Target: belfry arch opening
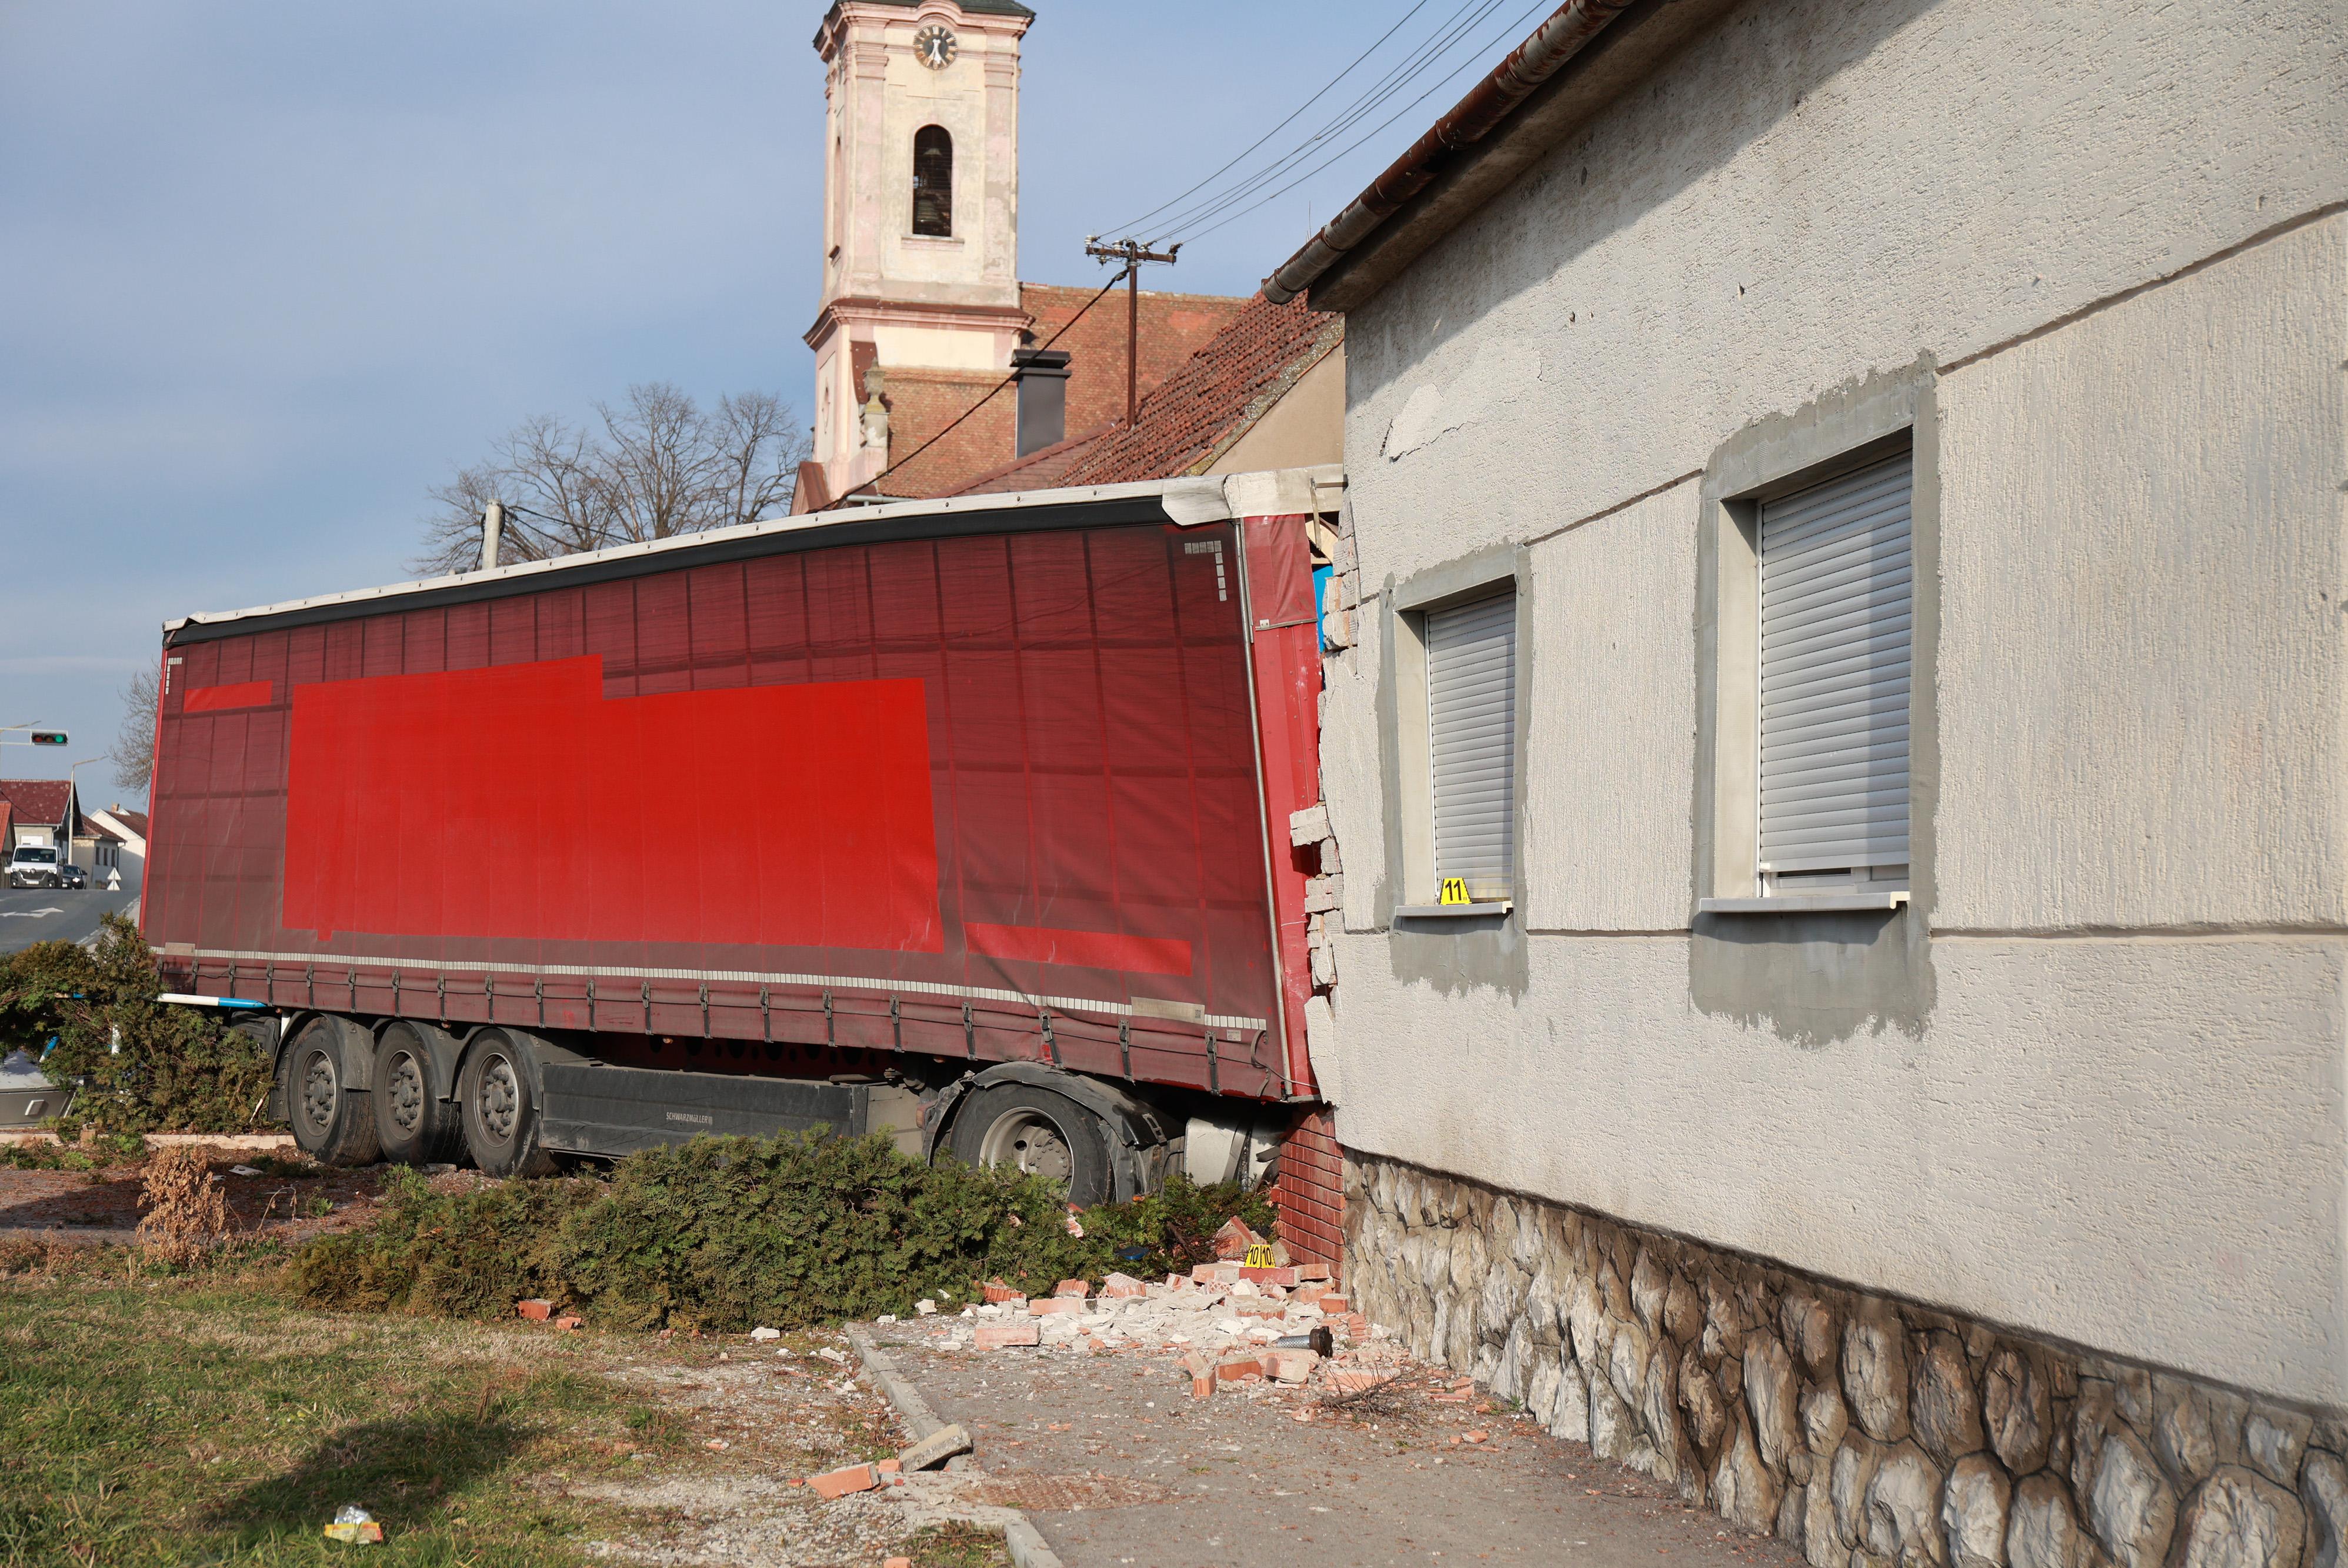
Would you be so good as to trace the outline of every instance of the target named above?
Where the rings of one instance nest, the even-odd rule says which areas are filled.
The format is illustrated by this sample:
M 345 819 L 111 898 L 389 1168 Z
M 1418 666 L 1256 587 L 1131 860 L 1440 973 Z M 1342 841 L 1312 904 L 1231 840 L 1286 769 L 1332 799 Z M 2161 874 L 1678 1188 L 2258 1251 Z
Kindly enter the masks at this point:
M 912 234 L 928 237 L 952 237 L 953 232 L 953 147 L 951 135 L 944 128 L 932 123 L 916 131 L 913 142 Z

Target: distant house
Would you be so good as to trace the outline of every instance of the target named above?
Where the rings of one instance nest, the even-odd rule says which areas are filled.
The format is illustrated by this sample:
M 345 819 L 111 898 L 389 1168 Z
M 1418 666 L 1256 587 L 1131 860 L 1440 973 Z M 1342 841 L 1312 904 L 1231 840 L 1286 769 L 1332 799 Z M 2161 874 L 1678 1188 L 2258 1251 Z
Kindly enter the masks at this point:
M 90 872 L 94 885 L 103 887 L 118 872 L 125 888 L 136 888 L 144 863 L 144 813 L 122 812 L 141 823 L 136 830 L 114 813 L 123 810 L 118 806 L 108 810 L 86 810 L 79 815 L 71 841 L 70 862 Z
M 80 860 L 77 838 L 76 863 L 88 865 L 96 872 L 118 869 L 125 889 L 137 889 L 143 878 L 149 820 L 146 812 L 132 810 L 117 803 L 101 810 L 89 810 L 83 820 L 103 836 L 93 842 L 93 859 L 87 861 Z
M 75 789 L 69 780 L 46 779 L 0 779 L 0 859 L 22 843 L 62 849 L 70 839 L 70 829 L 77 816 Z

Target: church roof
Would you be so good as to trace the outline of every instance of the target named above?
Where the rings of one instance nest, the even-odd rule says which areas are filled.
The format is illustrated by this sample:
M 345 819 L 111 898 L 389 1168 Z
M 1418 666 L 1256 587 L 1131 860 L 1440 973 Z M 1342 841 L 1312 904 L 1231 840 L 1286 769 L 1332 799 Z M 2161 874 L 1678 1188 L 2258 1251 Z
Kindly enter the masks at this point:
M 1031 8 L 1014 0 L 951 0 L 963 11 L 969 14 L 1008 15 L 1032 19 L 1035 14 Z M 928 0 L 870 0 L 870 3 L 890 5 L 907 9 L 915 8 Z

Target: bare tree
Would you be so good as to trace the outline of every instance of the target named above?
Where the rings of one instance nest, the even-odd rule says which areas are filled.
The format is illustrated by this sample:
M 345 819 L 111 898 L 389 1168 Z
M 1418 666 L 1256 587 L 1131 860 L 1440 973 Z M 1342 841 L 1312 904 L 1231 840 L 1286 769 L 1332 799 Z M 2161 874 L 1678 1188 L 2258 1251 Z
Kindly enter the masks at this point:
M 489 460 L 458 470 L 453 480 L 429 492 L 440 510 L 426 522 L 426 549 L 414 564 L 423 572 L 460 572 L 479 566 L 480 514 L 492 498 L 507 505 L 500 564 L 536 560 L 748 522 L 787 510 L 809 441 L 788 404 L 768 393 L 726 395 L 707 411 L 672 384 L 650 383 L 633 386 L 622 407 L 598 404 L 592 426 L 573 426 L 549 415 L 528 420 L 495 444 Z
M 157 711 L 159 705 L 158 677 L 155 669 L 147 668 L 135 675 L 119 693 L 124 710 L 118 733 L 106 755 L 118 786 L 131 789 L 145 789 L 151 781 Z

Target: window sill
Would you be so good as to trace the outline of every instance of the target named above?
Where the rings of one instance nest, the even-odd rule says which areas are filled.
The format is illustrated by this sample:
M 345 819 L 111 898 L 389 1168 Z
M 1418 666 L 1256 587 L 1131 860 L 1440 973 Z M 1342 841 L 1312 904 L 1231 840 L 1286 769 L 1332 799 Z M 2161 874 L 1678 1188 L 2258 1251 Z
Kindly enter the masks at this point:
M 1890 911 L 1908 904 L 1910 894 L 1904 891 L 1830 894 L 1793 894 L 1749 898 L 1704 898 L 1698 901 L 1696 912 L 1699 915 L 1788 914 L 1821 913 Z
M 1392 912 L 1395 917 L 1400 919 L 1458 919 L 1505 915 L 1512 911 L 1513 900 L 1498 900 L 1463 904 L 1432 904 L 1398 906 Z

